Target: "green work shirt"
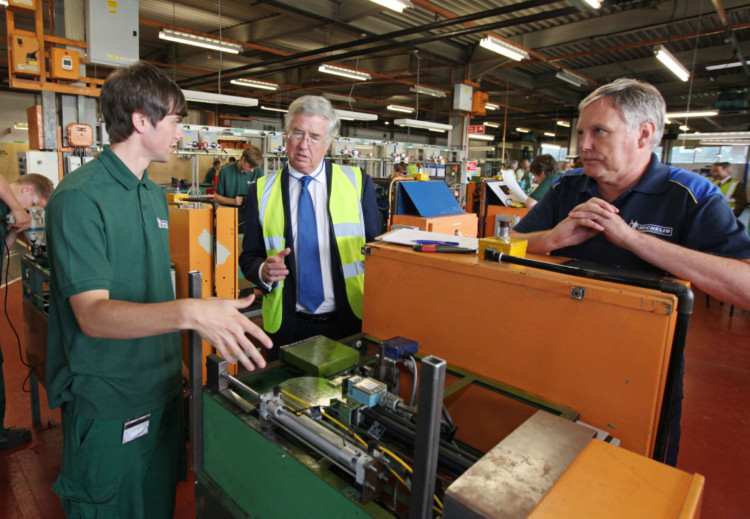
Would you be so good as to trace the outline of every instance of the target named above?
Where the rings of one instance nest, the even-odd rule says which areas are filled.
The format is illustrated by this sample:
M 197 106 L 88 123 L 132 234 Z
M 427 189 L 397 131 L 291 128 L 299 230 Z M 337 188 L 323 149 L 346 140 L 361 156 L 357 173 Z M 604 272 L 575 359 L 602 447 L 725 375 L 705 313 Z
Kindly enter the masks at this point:
M 217 183 L 216 189 L 216 193 L 222 196 L 230 198 L 234 198 L 238 196 L 247 196 L 249 185 L 263 175 L 263 168 L 257 168 L 250 172 L 246 173 L 240 171 L 237 163 L 226 165 L 221 169 Z
M 561 176 L 561 172 L 547 175 L 533 192 L 528 195 L 538 202 L 542 199 L 549 189 L 554 181 Z
M 103 339 L 87 337 L 80 329 L 69 301 L 70 296 L 94 290 L 108 290 L 110 299 L 139 303 L 167 302 L 174 299 L 170 268 L 168 209 L 164 193 L 145 173 L 140 181 L 109 148 L 105 148 L 99 156 L 63 179 L 49 200 L 46 212 L 46 232 L 50 262 L 50 307 L 47 364 L 47 387 L 49 406 L 54 409 L 65 403 L 74 414 L 94 419 L 118 419 L 138 416 L 164 405 L 179 394 L 181 387 L 181 347 L 178 333 L 173 333 L 135 339 Z M 127 323 L 137 331 L 139 322 Z
M 205 177 L 203 181 L 204 184 L 213 184 L 216 174 L 216 170 L 213 166 L 207 170 Z

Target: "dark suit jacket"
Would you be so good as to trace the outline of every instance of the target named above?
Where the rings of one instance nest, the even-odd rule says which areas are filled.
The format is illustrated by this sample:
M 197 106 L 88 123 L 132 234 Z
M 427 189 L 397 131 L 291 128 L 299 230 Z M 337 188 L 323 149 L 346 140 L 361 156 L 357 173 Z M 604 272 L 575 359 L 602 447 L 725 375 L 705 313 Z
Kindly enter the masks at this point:
M 276 346 L 286 344 L 303 338 L 295 336 L 296 308 L 296 267 L 290 214 L 289 191 L 289 174 L 285 167 L 280 177 L 285 219 L 285 227 L 284 234 L 287 247 L 292 248 L 292 253 L 285 258 L 289 273 L 284 283 L 283 296 L 282 323 L 280 329 L 270 336 Z M 260 287 L 259 270 L 266 257 L 266 251 L 259 216 L 257 193 L 257 182 L 250 185 L 246 202 L 245 233 L 239 263 L 244 276 Z M 342 334 L 331 339 L 339 339 L 361 331 L 361 320 L 356 317 L 350 307 L 347 299 L 340 256 L 335 243 L 330 211 L 328 217 L 331 240 L 331 265 L 337 311 L 342 325 Z M 381 227 L 380 215 L 377 207 L 376 196 L 372 180 L 369 175 L 363 173 L 362 206 L 366 241 L 370 242 L 380 233 Z M 329 201 L 332 178 L 332 165 L 327 159 L 325 163 Z

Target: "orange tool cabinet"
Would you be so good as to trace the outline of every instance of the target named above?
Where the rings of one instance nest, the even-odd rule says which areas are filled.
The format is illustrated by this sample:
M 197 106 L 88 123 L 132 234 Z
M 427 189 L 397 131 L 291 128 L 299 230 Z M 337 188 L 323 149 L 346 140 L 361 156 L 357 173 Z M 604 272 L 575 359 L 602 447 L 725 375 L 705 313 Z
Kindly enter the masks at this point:
M 367 244 L 363 331 L 378 337 L 404 336 L 420 342 L 420 353 L 438 356 L 448 363 L 511 386 L 580 413 L 580 419 L 620 439 L 622 447 L 648 457 L 652 456 L 677 316 L 677 297 L 660 291 L 582 278 L 522 266 L 493 263 L 470 255 L 418 253 L 407 247 L 378 242 Z M 539 257 L 554 262 L 555 258 Z

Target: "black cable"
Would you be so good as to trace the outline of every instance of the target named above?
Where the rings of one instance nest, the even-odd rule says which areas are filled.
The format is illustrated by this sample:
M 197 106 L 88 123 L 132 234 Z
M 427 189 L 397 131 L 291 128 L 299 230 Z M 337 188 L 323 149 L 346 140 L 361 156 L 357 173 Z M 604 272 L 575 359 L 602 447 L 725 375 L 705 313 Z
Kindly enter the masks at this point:
M 8 302 L 8 297 L 9 287 L 8 283 L 10 262 L 11 258 L 10 250 L 7 250 L 7 255 L 8 259 L 6 267 L 4 279 L 5 279 L 4 312 L 5 316 L 8 323 L 16 338 L 19 358 L 21 362 L 25 367 L 29 368 L 29 372 L 22 382 L 21 388 L 23 392 L 31 392 L 25 388 L 26 382 L 34 370 L 45 362 L 43 361 L 36 365 L 32 365 L 26 362 L 23 356 L 20 340 L 20 337 L 15 328 L 9 315 L 7 306 Z M 6 244 L 5 240 L 0 240 L 0 256 L 4 258 L 6 250 Z

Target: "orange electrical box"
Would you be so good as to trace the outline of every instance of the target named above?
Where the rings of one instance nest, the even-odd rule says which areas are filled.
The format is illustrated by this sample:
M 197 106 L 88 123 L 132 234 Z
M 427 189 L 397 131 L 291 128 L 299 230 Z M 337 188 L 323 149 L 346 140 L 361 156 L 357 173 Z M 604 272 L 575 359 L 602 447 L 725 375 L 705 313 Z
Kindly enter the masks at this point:
M 90 147 L 93 143 L 93 131 L 91 126 L 84 124 L 75 123 L 67 125 L 66 130 L 67 141 L 69 146 L 78 147 Z
M 8 0 L 8 5 L 14 7 L 24 8 L 29 9 L 36 9 L 36 0 Z
M 13 74 L 29 76 L 40 76 L 41 45 L 38 39 L 13 33 L 10 37 L 11 43 L 11 70 Z
M 79 69 L 79 56 L 78 52 L 60 48 L 51 48 L 49 60 L 49 69 L 50 77 L 57 79 L 77 80 L 80 78 Z
M 471 115 L 486 115 L 486 104 L 490 96 L 487 93 L 475 90 L 472 97 L 472 104 Z
M 27 120 L 28 126 L 29 146 L 29 150 L 41 150 L 44 142 L 43 125 L 42 105 L 35 105 L 27 108 Z

